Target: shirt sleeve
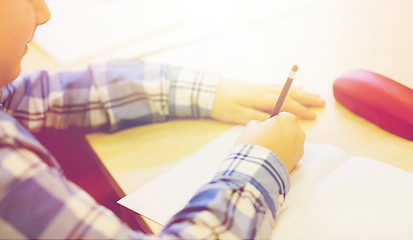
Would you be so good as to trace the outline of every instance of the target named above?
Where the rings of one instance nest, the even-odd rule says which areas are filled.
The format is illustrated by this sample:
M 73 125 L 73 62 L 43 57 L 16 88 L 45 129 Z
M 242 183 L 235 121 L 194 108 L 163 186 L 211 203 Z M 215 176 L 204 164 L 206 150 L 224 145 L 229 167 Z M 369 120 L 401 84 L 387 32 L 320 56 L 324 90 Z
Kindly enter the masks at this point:
M 168 118 L 198 118 L 209 117 L 213 102 L 218 77 L 200 72 L 165 65 L 147 64 L 141 61 L 135 60 L 133 61 L 120 61 L 91 65 L 86 71 L 72 72 L 63 72 L 51 74 L 45 71 L 39 71 L 21 76 L 4 88 L 4 101 L 5 111 L 13 116 L 32 132 L 38 132 L 43 128 L 64 129 L 73 126 L 90 131 L 100 129 L 112 131 L 135 125 L 164 121 Z
M 44 160 L 53 157 L 22 126 L 3 113 L 0 113 L 0 180 L 0 239 L 76 239 L 85 238 L 104 239 L 116 236 L 116 238 L 141 238 L 142 234 L 131 230 L 124 224 L 109 210 L 95 202 L 93 198 L 76 185 L 67 180 L 59 168 L 47 165 Z
M 187 239 L 235 239 L 269 239 L 271 234 L 280 205 L 282 204 L 289 189 L 289 175 L 282 161 L 268 149 L 259 146 L 249 145 L 237 145 L 223 162 L 218 172 L 211 182 L 200 188 L 184 209 L 175 215 L 161 233 Z
M 223 162 L 219 171 L 211 182 L 203 186 L 183 210 L 176 214 L 164 228 L 159 236 L 149 236 L 132 230 L 124 224 L 110 211 L 97 203 L 84 191 L 66 179 L 59 169 L 47 165 L 41 159 L 51 157 L 34 138 L 17 123 L 4 120 L 5 113 L 1 113 L 0 134 L 0 238 L 63 239 L 75 238 L 104 239 L 179 238 L 185 239 L 212 238 L 269 238 L 279 206 L 288 190 L 289 185 L 287 171 L 276 155 L 267 149 L 251 145 L 237 145 Z

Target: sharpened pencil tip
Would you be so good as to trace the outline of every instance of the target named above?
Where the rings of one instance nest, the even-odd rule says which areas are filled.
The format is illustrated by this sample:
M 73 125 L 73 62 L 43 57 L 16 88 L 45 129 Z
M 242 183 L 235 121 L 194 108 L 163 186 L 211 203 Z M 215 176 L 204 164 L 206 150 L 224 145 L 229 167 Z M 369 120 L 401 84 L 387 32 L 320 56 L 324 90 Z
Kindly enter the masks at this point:
M 298 69 L 298 67 L 299 66 L 295 65 L 292 67 L 292 71 L 296 72 Z

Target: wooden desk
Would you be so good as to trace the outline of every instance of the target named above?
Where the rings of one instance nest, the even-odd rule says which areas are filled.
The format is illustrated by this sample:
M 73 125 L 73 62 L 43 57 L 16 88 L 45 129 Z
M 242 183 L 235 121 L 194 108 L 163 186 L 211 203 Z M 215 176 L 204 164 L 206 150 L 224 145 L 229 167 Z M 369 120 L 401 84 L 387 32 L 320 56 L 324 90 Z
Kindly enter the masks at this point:
M 301 85 L 307 90 L 321 94 L 326 100 L 326 108 L 317 110 L 318 119 L 312 122 L 301 121 L 309 142 L 334 144 L 342 148 L 352 155 L 372 158 L 395 166 L 413 173 L 413 142 L 395 136 L 356 116 L 335 102 L 332 92 L 332 82 L 340 75 L 347 71 L 360 68 L 374 71 L 394 79 L 413 88 L 413 32 L 412 1 L 396 0 L 392 1 L 358 0 L 348 1 L 313 1 L 313 4 L 263 20 L 257 21 L 208 39 L 145 57 L 146 61 L 168 63 L 215 73 L 231 78 L 259 82 L 277 82 L 282 84 L 291 66 L 297 63 L 300 67 L 294 85 Z M 129 193 L 167 169 L 180 159 L 192 153 L 231 127 L 230 125 L 207 120 L 194 121 L 182 120 L 133 128 L 112 134 L 97 133 L 87 136 L 91 144 L 125 192 Z M 35 48 L 30 52 L 23 65 L 23 70 L 30 70 L 43 60 L 51 71 L 82 66 L 85 62 L 70 66 L 58 66 Z

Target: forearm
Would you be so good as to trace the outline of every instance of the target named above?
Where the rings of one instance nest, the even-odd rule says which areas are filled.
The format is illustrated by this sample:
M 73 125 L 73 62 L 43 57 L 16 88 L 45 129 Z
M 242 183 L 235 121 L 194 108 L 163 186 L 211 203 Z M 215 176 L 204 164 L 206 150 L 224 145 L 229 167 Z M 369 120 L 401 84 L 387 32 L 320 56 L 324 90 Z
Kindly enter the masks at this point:
M 103 65 L 93 65 L 84 71 L 59 73 L 51 75 L 43 71 L 32 73 L 24 76 L 4 88 L 5 94 L 5 110 L 19 120 L 26 127 L 33 132 L 39 131 L 43 128 L 64 129 L 73 126 L 88 130 L 104 129 L 112 131 L 135 125 L 144 124 L 163 121 L 168 118 L 185 117 L 193 118 L 208 117 L 212 107 L 212 103 L 218 78 L 195 71 L 191 71 L 165 65 L 148 65 L 138 61 L 125 61 L 123 62 L 114 62 Z
M 280 206 L 289 188 L 289 178 L 285 167 L 275 154 L 264 148 L 251 145 L 238 145 L 222 164 L 219 172 L 210 183 L 202 187 L 183 210 L 173 217 L 162 233 L 182 238 L 221 238 L 225 239 L 234 238 L 269 238 Z

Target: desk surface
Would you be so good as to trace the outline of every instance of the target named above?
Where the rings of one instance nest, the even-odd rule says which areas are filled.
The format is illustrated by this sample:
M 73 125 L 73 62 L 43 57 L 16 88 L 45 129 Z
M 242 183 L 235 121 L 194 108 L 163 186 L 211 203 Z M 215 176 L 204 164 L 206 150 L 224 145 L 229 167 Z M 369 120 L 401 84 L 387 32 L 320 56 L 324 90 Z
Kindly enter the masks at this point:
M 144 57 L 148 61 L 168 63 L 220 74 L 229 78 L 259 82 L 277 82 L 282 84 L 292 64 L 298 64 L 300 69 L 294 84 L 303 86 L 306 90 L 318 93 L 326 100 L 326 108 L 317 110 L 318 116 L 316 121 L 299 121 L 306 133 L 308 143 L 329 143 L 339 146 L 352 155 L 373 158 L 413 173 L 413 142 L 393 135 L 356 116 L 335 102 L 332 92 L 332 83 L 339 75 L 354 69 L 366 69 L 380 73 L 413 88 L 413 31 L 412 1 L 394 0 L 395 1 L 353 0 L 350 1 L 317 1 L 275 16 L 250 23 L 206 39 Z M 91 144 L 125 192 L 129 193 L 159 174 L 180 159 L 192 153 L 231 127 L 231 125 L 207 120 L 184 120 L 137 127 L 111 134 L 98 133 L 87 136 Z M 52 71 L 64 69 L 84 67 L 85 62 L 64 66 L 57 65 L 34 45 L 23 63 L 23 71 L 42 67 Z

